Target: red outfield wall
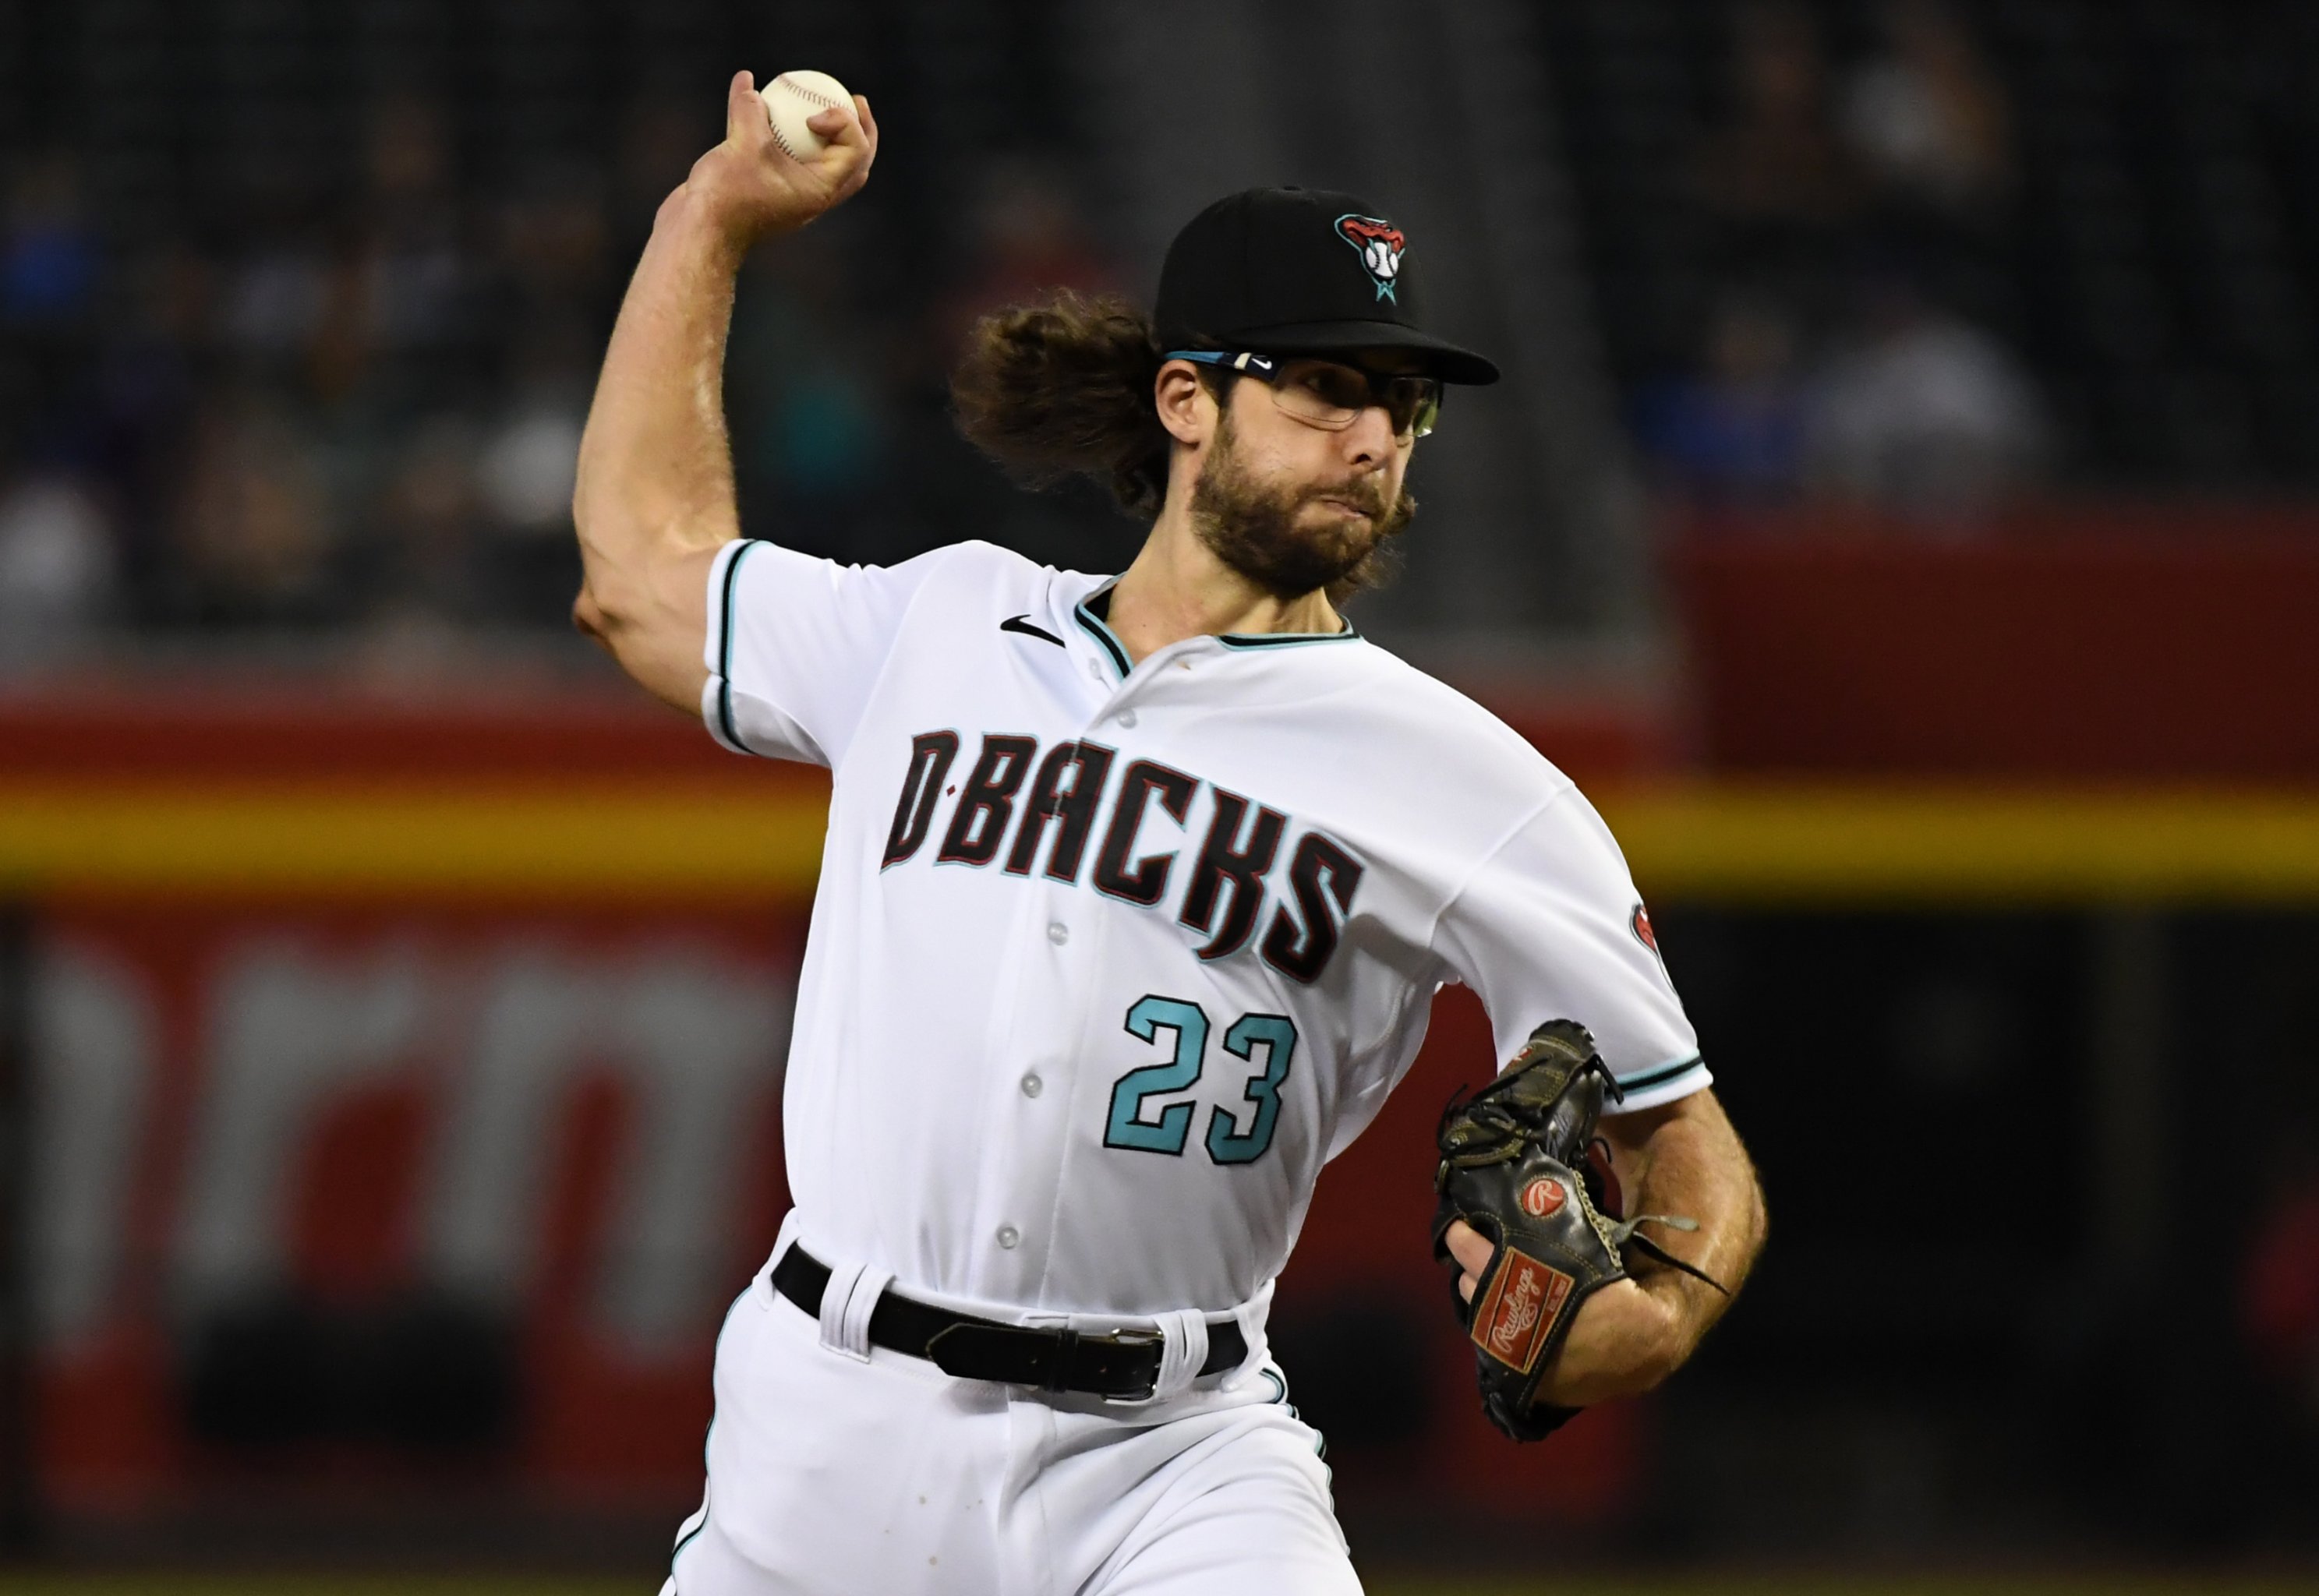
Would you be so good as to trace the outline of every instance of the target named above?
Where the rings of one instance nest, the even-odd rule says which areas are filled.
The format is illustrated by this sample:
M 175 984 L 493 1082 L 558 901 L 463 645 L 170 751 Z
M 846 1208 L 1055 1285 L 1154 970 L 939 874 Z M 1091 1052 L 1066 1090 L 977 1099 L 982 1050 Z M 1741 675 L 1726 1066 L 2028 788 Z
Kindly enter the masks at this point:
M 1688 526 L 1668 564 L 1697 699 L 1697 729 L 1708 763 L 1725 771 L 2293 781 L 2319 780 L 2319 509 L 2233 509 L 2134 507 L 2026 510 L 1967 541 L 1940 540 L 1922 529 L 1838 519 L 1710 518 Z
M 161 887 L 123 885 L 123 873 L 35 894 L 36 1276 L 43 1488 L 59 1509 L 103 1516 L 451 1499 L 679 1516 L 697 1495 L 713 1339 L 725 1304 L 765 1253 L 785 1205 L 778 1089 L 811 875 L 740 890 L 694 872 L 662 885 L 584 868 L 538 890 L 368 876 L 358 890 L 237 887 L 171 866 Z M 820 773 L 726 756 L 677 716 L 587 696 L 447 708 L 305 697 L 95 695 L 0 704 L 0 804 L 126 803 L 379 801 L 431 816 L 445 852 L 457 852 L 456 816 L 540 793 L 710 794 L 741 825 L 817 832 Z M 1331 1169 L 1281 1295 L 1279 1323 L 1312 1347 L 1331 1340 L 1339 1314 L 1386 1308 L 1413 1339 L 1420 1401 L 1390 1444 L 1342 1437 L 1334 1458 L 1345 1506 L 1421 1507 L 1430 1496 L 1566 1519 L 1615 1515 L 1642 1466 L 1638 1415 L 1618 1408 L 1590 1415 L 1546 1447 L 1511 1448 L 1474 1411 L 1469 1367 L 1425 1251 L 1434 1114 L 1455 1084 L 1487 1077 L 1490 1042 L 1476 1005 L 1450 993 L 1412 1078 L 1359 1144 Z M 1582 725 L 1573 741 L 1615 751 L 1622 737 Z

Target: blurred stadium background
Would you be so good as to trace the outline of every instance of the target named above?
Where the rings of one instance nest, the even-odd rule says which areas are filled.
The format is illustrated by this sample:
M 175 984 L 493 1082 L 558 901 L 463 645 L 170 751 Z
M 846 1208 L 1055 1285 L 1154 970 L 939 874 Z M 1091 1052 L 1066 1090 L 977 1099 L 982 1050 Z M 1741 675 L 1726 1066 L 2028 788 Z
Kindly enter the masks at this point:
M 1434 1110 L 1491 1064 L 1477 1013 L 1450 995 L 1411 1085 L 1324 1184 L 1275 1320 L 1299 1404 L 1330 1436 L 1341 1513 L 1366 1570 L 1527 1573 L 1575 1558 L 1614 1589 L 2292 1589 L 2319 1564 L 2319 10 L 2290 0 L 882 0 L 820 8 L 697 0 L 0 0 L 0 1541 L 3 1590 L 328 1590 L 249 1569 L 466 1573 L 429 1589 L 650 1588 L 699 1481 L 711 1339 L 783 1207 L 777 1085 L 826 789 L 812 774 L 744 765 L 637 699 L 571 632 L 570 473 L 595 359 L 654 204 L 716 133 L 726 74 L 814 65 L 873 97 L 886 148 L 862 197 L 748 267 L 728 374 L 745 522 L 809 551 L 873 562 L 977 536 L 1079 569 L 1116 569 L 1136 530 L 1090 493 L 1017 494 L 950 431 L 943 371 L 974 313 L 1053 284 L 1148 293 L 1164 239 L 1208 197 L 1257 181 L 1362 191 L 1407 227 L 1452 331 L 1501 356 L 1511 381 L 1456 398 L 1412 479 L 1423 503 L 1402 582 L 1360 604 L 1363 629 L 1488 701 L 1589 788 L 1619 831 L 1773 1204 L 1773 1244 L 1742 1306 L 1674 1385 L 1516 1452 L 1482 1426 L 1423 1247 Z

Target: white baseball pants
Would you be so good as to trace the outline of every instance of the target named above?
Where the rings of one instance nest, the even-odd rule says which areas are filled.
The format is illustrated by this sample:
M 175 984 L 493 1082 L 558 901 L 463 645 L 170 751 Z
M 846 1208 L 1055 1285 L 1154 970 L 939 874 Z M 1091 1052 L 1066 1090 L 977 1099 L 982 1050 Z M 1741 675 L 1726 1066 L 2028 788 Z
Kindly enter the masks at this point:
M 1334 1514 L 1318 1435 L 1285 1403 L 1285 1382 L 1268 1362 L 1232 1379 L 1229 1392 L 1209 1379 L 1181 1398 L 1138 1408 L 953 1379 L 925 1360 L 872 1348 L 866 1362 L 824 1345 L 816 1321 L 776 1294 L 762 1272 L 730 1312 L 717 1350 L 705 1503 L 684 1525 L 663 1596 L 904 1596 L 911 1591 L 970 1596 L 1358 1596 L 1359 1587 Z

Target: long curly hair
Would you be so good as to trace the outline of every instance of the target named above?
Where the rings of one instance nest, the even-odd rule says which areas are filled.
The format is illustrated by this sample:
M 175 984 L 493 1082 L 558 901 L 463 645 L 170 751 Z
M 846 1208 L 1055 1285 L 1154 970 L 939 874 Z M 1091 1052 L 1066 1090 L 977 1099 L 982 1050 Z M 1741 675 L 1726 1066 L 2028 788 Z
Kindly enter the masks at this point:
M 988 312 L 973 325 L 950 381 L 954 413 L 961 435 L 1026 486 L 1043 487 L 1079 473 L 1107 486 L 1124 510 L 1146 521 L 1156 517 L 1165 499 L 1173 440 L 1157 418 L 1153 390 L 1162 355 L 1150 319 L 1124 298 L 1059 290 L 1037 303 Z M 1205 366 L 1201 378 L 1219 395 L 1224 385 Z

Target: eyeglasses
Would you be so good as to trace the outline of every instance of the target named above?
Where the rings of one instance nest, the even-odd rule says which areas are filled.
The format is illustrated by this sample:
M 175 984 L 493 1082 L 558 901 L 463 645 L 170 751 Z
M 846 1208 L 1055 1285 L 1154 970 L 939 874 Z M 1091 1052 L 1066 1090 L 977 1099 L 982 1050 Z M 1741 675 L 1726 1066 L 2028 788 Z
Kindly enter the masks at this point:
M 1430 435 L 1437 422 L 1444 387 L 1438 378 L 1411 375 L 1381 375 L 1334 362 L 1313 358 L 1280 358 L 1247 351 L 1171 350 L 1165 356 L 1222 368 L 1259 379 L 1266 384 L 1278 408 L 1295 419 L 1320 428 L 1339 432 L 1352 426 L 1364 410 L 1376 406 L 1385 410 L 1397 437 L 1412 439 Z

